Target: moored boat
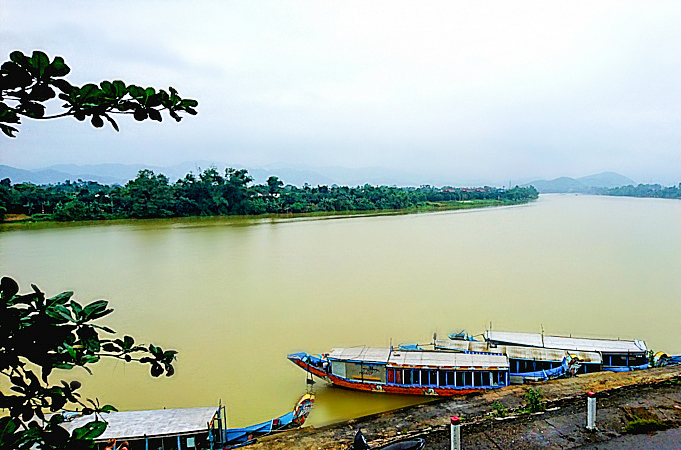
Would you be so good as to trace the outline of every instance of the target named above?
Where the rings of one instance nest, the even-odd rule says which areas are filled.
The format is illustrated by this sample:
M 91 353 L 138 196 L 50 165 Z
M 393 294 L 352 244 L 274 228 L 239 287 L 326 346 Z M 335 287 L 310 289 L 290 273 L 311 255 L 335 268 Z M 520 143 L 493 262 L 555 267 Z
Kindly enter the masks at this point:
M 461 395 L 478 391 L 503 387 L 509 385 L 509 367 L 507 357 L 499 354 L 472 354 L 437 351 L 407 351 L 385 348 L 356 347 L 356 348 L 334 348 L 329 354 L 313 355 L 306 353 L 295 353 L 288 355 L 288 359 L 309 373 L 340 387 L 365 391 L 404 394 L 443 396 Z
M 491 345 L 505 345 L 562 350 L 570 352 L 576 351 L 587 352 L 594 352 L 600 354 L 602 359 L 602 370 L 623 372 L 633 370 L 645 369 L 649 367 L 649 352 L 644 341 L 640 340 L 622 340 L 586 338 L 579 338 L 527 333 L 493 331 L 489 330 L 484 333 L 485 342 Z
M 254 443 L 259 438 L 272 434 L 291 429 L 301 427 L 306 420 L 310 412 L 315 399 L 314 394 L 308 393 L 302 396 L 296 404 L 293 410 L 283 415 L 255 425 L 241 428 L 225 428 L 222 420 L 218 413 L 211 424 L 212 436 L 221 438 L 216 440 L 215 444 L 218 448 L 225 449 L 231 449 L 240 447 Z
M 521 383 L 528 381 L 542 381 L 567 375 L 596 372 L 601 370 L 602 362 L 601 355 L 597 352 L 573 351 L 555 349 L 491 344 L 487 342 L 448 339 L 444 340 L 434 340 L 433 347 L 437 350 L 463 352 L 499 353 L 508 357 L 511 380 L 512 384 Z

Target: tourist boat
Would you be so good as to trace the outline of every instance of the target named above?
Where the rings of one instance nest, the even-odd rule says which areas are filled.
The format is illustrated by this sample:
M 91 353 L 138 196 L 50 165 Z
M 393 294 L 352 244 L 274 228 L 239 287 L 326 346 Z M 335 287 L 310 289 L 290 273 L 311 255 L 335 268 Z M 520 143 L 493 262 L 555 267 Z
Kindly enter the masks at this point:
M 491 346 L 502 345 L 518 346 L 530 348 L 538 348 L 562 350 L 570 353 L 579 352 L 600 353 L 602 360 L 601 370 L 609 371 L 622 372 L 649 368 L 649 352 L 644 341 L 640 340 L 620 340 L 585 338 L 578 338 L 558 336 L 552 336 L 541 334 L 493 331 L 489 330 L 484 333 L 485 342 Z
M 474 354 L 438 351 L 406 351 L 390 348 L 334 348 L 329 354 L 313 355 L 302 352 L 288 355 L 288 359 L 310 374 L 341 387 L 372 392 L 442 396 L 458 395 L 507 386 L 509 382 L 509 365 L 506 356 L 499 354 Z
M 543 381 L 568 375 L 575 375 L 581 373 L 588 373 L 600 371 L 602 366 L 602 356 L 597 352 L 592 352 L 529 347 L 491 344 L 487 342 L 456 339 L 434 340 L 433 347 L 437 350 L 470 353 L 496 353 L 506 355 L 509 361 L 510 378 L 511 384 L 521 384 L 527 381 Z
M 308 393 L 300 398 L 291 412 L 270 420 L 251 426 L 240 428 L 225 428 L 220 416 L 216 416 L 211 424 L 211 428 L 213 435 L 222 437 L 214 443 L 217 447 L 223 449 L 231 449 L 240 447 L 254 443 L 259 438 L 272 434 L 302 426 L 306 420 L 312 408 L 315 398 L 314 394 Z

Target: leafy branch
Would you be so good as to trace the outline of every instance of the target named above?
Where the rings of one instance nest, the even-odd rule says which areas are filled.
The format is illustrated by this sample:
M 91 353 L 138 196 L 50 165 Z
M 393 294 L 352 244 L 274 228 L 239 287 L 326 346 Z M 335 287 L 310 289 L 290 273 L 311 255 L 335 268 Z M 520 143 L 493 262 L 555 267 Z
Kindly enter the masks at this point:
M 62 57 L 57 56 L 51 61 L 43 51 L 33 51 L 31 58 L 19 51 L 15 51 L 10 54 L 10 60 L 0 65 L 0 130 L 9 137 L 14 137 L 18 129 L 8 124 L 20 124 L 22 116 L 33 119 L 52 119 L 71 115 L 81 122 L 89 118 L 92 125 L 98 128 L 103 127 L 105 118 L 117 132 L 119 128 L 111 114 L 132 114 L 137 121 L 151 120 L 162 122 L 161 112 L 166 110 L 171 117 L 179 122 L 181 118 L 180 113 L 197 114 L 196 108 L 199 103 L 195 100 L 181 98 L 173 87 L 169 87 L 168 91 L 134 85 L 126 85 L 122 80 L 103 81 L 98 85 L 90 83 L 81 87 L 73 85 L 63 78 L 71 72 Z M 66 110 L 58 114 L 46 115 L 45 103 L 57 97 L 65 102 L 61 106 Z
M 151 376 L 173 375 L 177 351 L 163 349 L 154 345 L 136 344 L 134 338 L 126 335 L 122 338 L 108 339 L 100 337 L 100 332 L 114 334 L 110 328 L 92 322 L 108 315 L 113 311 L 105 300 L 98 300 L 84 306 L 72 299 L 73 292 L 64 292 L 48 299 L 34 284 L 29 294 L 19 294 L 19 287 L 15 280 L 4 276 L 0 281 L 0 373 L 9 383 L 9 392 L 0 391 L 0 407 L 9 410 L 9 416 L 0 418 L 0 448 L 28 449 L 37 444 L 42 448 L 88 448 L 94 438 L 102 434 L 107 426 L 105 421 L 95 420 L 76 430 L 71 435 L 60 425 L 64 419 L 61 414 L 54 414 L 49 417 L 45 413 L 55 413 L 69 407 L 78 407 L 84 415 L 94 414 L 98 420 L 99 414 L 117 410 L 111 405 L 100 406 L 98 400 L 87 399 L 83 401 L 77 391 L 81 386 L 81 382 L 61 380 L 59 384 L 51 384 L 48 378 L 54 369 L 70 370 L 78 366 L 91 373 L 89 365 L 99 362 L 103 356 L 150 365 Z M 34 367 L 40 368 L 40 377 L 34 371 Z

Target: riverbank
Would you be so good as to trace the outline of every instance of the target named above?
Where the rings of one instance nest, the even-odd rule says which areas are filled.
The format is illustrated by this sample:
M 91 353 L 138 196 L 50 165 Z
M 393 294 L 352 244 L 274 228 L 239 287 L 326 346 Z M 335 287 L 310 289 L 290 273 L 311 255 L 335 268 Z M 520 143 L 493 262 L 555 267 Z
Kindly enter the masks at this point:
M 118 216 L 114 215 L 100 219 L 58 220 L 54 214 L 35 214 L 31 216 L 23 214 L 8 214 L 0 223 L 0 231 L 19 229 L 27 229 L 72 226 L 87 226 L 149 221 L 157 223 L 184 221 L 193 221 L 191 222 L 230 219 L 240 221 L 247 220 L 260 221 L 265 220 L 274 222 L 292 220 L 316 220 L 381 216 L 396 216 L 400 215 L 451 211 L 521 205 L 526 204 L 537 199 L 506 200 L 485 199 L 477 200 L 427 202 L 401 209 L 384 209 L 337 211 L 323 211 L 291 213 L 236 215 L 177 216 L 158 218 L 139 218 Z
M 345 449 L 349 447 L 357 429 L 361 428 L 371 447 L 377 447 L 405 437 L 420 437 L 426 440 L 428 449 L 449 449 L 449 422 L 452 415 L 462 418 L 462 448 L 555 448 L 596 447 L 609 442 L 619 448 L 638 448 L 650 438 L 646 435 L 627 435 L 624 431 L 627 424 L 676 428 L 681 425 L 681 366 L 666 367 L 628 373 L 599 372 L 566 379 L 510 387 L 467 396 L 435 401 L 431 403 L 357 419 L 321 428 L 308 427 L 281 435 L 276 435 L 255 444 L 251 449 Z M 586 430 L 586 393 L 590 391 L 596 392 L 598 408 L 595 432 Z M 530 388 L 540 389 L 545 410 L 534 414 L 521 411 L 526 403 L 526 394 Z

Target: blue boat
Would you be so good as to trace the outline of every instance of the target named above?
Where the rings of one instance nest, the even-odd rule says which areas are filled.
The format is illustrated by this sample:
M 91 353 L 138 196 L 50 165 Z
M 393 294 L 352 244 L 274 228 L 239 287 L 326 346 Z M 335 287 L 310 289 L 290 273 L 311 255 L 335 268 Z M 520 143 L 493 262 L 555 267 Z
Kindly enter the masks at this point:
M 211 435 L 222 439 L 216 439 L 211 448 L 230 449 L 242 447 L 256 442 L 258 438 L 290 429 L 297 428 L 303 425 L 309 414 L 315 399 L 314 394 L 307 393 L 301 397 L 292 411 L 288 413 L 261 423 L 241 428 L 223 428 L 221 417 L 217 416 L 211 425 Z

